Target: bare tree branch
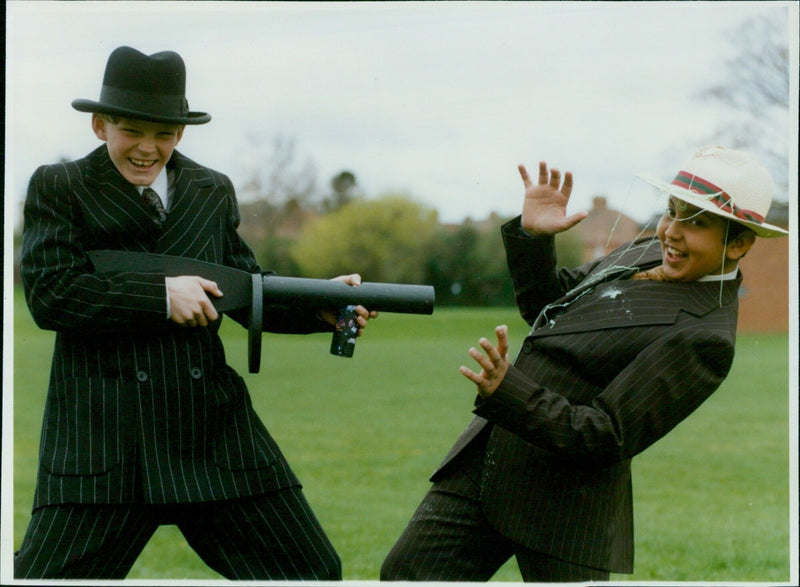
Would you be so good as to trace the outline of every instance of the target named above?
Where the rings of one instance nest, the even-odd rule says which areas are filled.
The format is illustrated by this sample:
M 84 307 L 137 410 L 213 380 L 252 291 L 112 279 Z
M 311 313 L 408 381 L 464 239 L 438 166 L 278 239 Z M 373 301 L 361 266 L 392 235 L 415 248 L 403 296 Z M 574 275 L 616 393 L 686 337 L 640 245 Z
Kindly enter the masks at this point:
M 734 148 L 748 150 L 759 156 L 772 173 L 776 184 L 775 198 L 788 199 L 789 95 L 790 79 L 788 33 L 788 12 L 786 7 L 777 7 L 747 21 L 728 33 L 727 37 L 734 51 L 733 56 L 724 62 L 722 80 L 696 93 L 694 98 L 730 107 L 735 113 L 734 119 L 717 129 L 711 139 Z

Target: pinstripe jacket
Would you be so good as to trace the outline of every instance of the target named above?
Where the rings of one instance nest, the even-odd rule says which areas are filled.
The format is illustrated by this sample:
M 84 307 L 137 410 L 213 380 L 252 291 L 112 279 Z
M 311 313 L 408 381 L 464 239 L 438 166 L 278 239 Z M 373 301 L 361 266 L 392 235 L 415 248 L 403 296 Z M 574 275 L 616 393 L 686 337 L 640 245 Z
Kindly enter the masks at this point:
M 488 400 L 476 402 L 476 416 L 432 478 L 440 478 L 452 460 L 482 430 L 491 424 L 481 488 L 486 514 L 500 532 L 523 545 L 561 559 L 614 572 L 633 572 L 633 533 L 631 459 L 668 433 L 715 391 L 729 371 L 733 357 L 738 306 L 737 293 L 742 278 L 721 282 L 670 283 L 629 279 L 595 280 L 612 266 L 649 268 L 661 263 L 658 240 L 643 238 L 600 259 L 573 270 L 557 270 L 552 238 L 530 238 L 520 235 L 518 218 L 503 227 L 503 236 L 518 305 L 525 321 L 534 326 L 500 386 Z
M 168 321 L 165 279 L 161 274 L 120 272 L 95 275 L 86 252 L 95 249 L 116 249 L 181 255 L 253 272 L 260 272 L 252 252 L 236 232 L 240 217 L 233 187 L 228 177 L 193 162 L 176 151 L 167 166 L 175 184 L 170 213 L 162 228 L 155 227 L 140 193 L 117 172 L 104 145 L 81 160 L 38 168 L 31 179 L 25 206 L 21 270 L 28 306 L 39 327 L 57 331 L 41 438 L 39 471 L 34 507 L 62 503 L 168 503 L 216 500 L 251 495 L 298 483 L 277 446 L 254 411 L 243 379 L 227 365 L 218 332 L 220 320 L 205 328 L 181 328 Z M 328 329 L 320 320 L 283 308 L 265 310 L 266 329 L 278 332 L 309 332 Z

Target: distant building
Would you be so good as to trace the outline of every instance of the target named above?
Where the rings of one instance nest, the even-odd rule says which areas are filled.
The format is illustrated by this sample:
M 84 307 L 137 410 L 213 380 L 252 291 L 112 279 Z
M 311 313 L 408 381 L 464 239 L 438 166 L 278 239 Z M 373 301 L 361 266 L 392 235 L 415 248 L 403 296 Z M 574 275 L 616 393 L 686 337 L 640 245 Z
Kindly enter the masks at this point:
M 584 262 L 603 256 L 626 242 L 635 238 L 640 233 L 640 228 L 637 222 L 621 213 L 608 208 L 606 197 L 596 195 L 593 199 L 592 207 L 586 219 L 579 223 L 573 230 L 577 231 L 584 243 Z
M 740 293 L 739 327 L 742 332 L 788 332 L 789 320 L 789 238 L 782 238 L 759 239 L 739 264 L 744 277 Z

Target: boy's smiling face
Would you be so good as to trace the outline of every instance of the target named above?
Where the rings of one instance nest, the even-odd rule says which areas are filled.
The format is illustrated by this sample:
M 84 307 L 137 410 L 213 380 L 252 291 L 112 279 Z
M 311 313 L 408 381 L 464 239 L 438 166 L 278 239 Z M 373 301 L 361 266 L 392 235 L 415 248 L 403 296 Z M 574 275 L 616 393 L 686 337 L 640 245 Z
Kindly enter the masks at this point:
M 668 209 L 657 226 L 657 234 L 662 246 L 662 262 L 665 276 L 671 281 L 694 281 L 702 277 L 732 271 L 741 257 L 748 251 L 755 238 L 751 231 L 746 231 L 735 237 L 726 238 L 727 221 L 719 216 L 685 203 L 677 198 L 671 197 L 668 203 Z
M 183 134 L 184 125 L 153 122 L 135 119 L 120 118 L 113 122 L 103 115 L 95 113 L 92 117 L 92 127 L 97 137 L 106 142 L 110 157 L 117 168 L 126 180 L 135 185 L 150 186 L 171 157 Z

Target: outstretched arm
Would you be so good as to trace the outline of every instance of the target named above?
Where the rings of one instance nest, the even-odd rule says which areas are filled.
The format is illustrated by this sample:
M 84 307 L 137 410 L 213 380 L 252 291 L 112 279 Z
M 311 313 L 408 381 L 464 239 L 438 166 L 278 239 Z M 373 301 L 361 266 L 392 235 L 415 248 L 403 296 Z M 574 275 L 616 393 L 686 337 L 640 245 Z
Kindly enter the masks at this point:
M 639 330 L 638 343 L 628 346 L 632 360 L 601 387 L 598 380 L 587 376 L 577 377 L 568 361 L 563 363 L 563 374 L 553 371 L 532 376 L 533 362 L 547 361 L 554 370 L 555 359 L 526 353 L 522 363 L 508 366 L 501 380 L 489 397 L 482 395 L 474 413 L 506 429 L 528 442 L 563 458 L 587 459 L 596 464 L 614 462 L 635 456 L 664 436 L 693 412 L 717 389 L 727 374 L 733 358 L 733 344 L 719 328 L 720 321 L 731 318 L 729 314 L 710 317 L 686 317 L 675 324 Z M 618 348 L 626 347 L 630 333 L 625 332 L 599 331 L 590 337 L 584 332 L 587 347 L 603 341 Z

